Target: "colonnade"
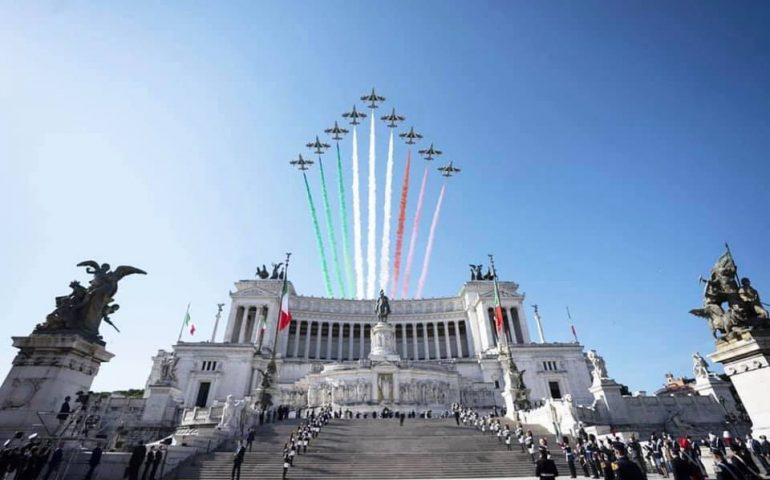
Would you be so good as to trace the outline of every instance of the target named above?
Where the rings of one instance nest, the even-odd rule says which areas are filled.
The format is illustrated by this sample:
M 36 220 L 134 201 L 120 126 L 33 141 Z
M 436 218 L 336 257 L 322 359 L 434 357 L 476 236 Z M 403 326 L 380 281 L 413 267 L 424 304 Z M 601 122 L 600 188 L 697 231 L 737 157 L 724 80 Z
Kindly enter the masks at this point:
M 370 350 L 370 338 L 371 324 L 363 323 L 330 322 L 318 321 L 295 321 L 289 325 L 287 341 L 284 353 L 285 357 L 335 361 L 356 360 L 366 357 Z M 395 323 L 396 347 L 401 358 L 413 360 L 433 360 L 469 357 L 468 333 L 465 320 L 445 320 L 447 321 Z
M 509 344 L 521 344 L 525 343 L 525 340 L 522 329 L 518 309 L 514 307 L 510 308 L 502 308 L 503 318 L 503 329 Z M 494 308 L 488 308 L 488 314 L 491 330 L 493 333 L 494 344 L 497 345 L 498 337 L 495 320 Z

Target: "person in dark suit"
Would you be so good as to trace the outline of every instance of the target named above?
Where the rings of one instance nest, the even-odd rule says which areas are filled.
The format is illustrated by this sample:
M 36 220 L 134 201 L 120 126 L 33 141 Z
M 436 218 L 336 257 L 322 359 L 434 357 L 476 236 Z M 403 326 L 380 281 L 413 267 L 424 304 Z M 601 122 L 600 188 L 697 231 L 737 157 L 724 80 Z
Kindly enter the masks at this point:
M 672 472 L 674 480 L 690 480 L 690 478 L 696 474 L 693 464 L 683 459 L 679 451 L 672 451 Z
M 157 471 L 162 460 L 164 454 L 162 449 L 159 448 L 155 450 L 152 466 L 150 473 L 149 480 L 155 480 Z
M 618 442 L 613 445 L 614 455 L 616 459 L 612 464 L 612 469 L 616 480 L 644 480 L 645 477 L 642 471 L 637 464 L 631 461 L 627 457 L 627 451 L 626 446 L 622 443 Z
M 146 455 L 144 464 L 144 468 L 142 476 L 142 480 L 147 480 L 155 458 L 155 451 L 156 447 L 152 446 L 149 451 Z
M 142 444 L 138 444 L 133 448 L 129 463 L 127 471 L 129 480 L 138 480 L 139 474 L 140 469 L 142 464 L 144 463 L 147 451 L 146 446 Z
M 716 476 L 716 480 L 744 480 L 743 477 L 737 469 L 726 460 L 725 455 L 720 449 L 713 449 L 711 451 L 715 461 L 714 468 Z
M 548 452 L 540 452 L 540 458 L 536 464 L 535 476 L 542 480 L 554 480 L 558 475 L 558 471 L 554 461 L 548 458 Z
M 97 445 L 92 451 L 91 456 L 89 460 L 89 469 L 86 474 L 85 480 L 90 480 L 92 477 L 95 470 L 101 461 L 102 455 L 102 451 L 101 447 L 97 443 Z
M 246 450 L 245 446 L 239 442 L 238 448 L 234 454 L 233 467 L 231 475 L 231 480 L 240 480 L 241 465 L 243 462 L 245 456 Z

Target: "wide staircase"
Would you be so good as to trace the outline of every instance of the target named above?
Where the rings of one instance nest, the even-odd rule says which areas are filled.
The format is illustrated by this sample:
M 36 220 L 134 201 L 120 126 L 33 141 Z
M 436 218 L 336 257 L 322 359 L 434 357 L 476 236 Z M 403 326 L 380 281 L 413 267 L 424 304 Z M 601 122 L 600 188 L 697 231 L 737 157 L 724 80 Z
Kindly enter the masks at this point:
M 402 427 L 396 419 L 335 419 L 323 428 L 319 437 L 310 441 L 306 454 L 296 456 L 293 468 L 289 469 L 288 478 L 293 480 L 326 479 L 421 479 L 533 477 L 534 467 L 528 454 L 522 452 L 514 438 L 511 452 L 490 433 L 484 434 L 472 427 L 456 426 L 454 419 L 406 419 Z M 241 471 L 241 479 L 280 479 L 282 474 L 282 446 L 297 425 L 298 421 L 260 426 L 252 452 L 247 452 Z M 174 478 L 182 480 L 210 480 L 229 479 L 232 469 L 233 451 L 217 452 L 199 457 L 194 464 L 182 468 Z M 549 441 L 553 457 L 562 476 L 570 475 L 560 449 L 553 444 L 555 438 L 541 427 L 530 427 L 536 437 L 545 436 Z

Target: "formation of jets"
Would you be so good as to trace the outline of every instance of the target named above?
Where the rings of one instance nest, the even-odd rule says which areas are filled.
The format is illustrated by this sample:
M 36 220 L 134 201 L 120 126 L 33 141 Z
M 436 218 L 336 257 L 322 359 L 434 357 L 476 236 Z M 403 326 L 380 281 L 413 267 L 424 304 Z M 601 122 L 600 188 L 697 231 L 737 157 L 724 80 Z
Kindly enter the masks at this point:
M 450 177 L 456 173 L 460 172 L 461 170 L 460 169 L 453 166 L 453 162 L 451 160 L 448 165 L 441 167 L 438 168 L 442 175 L 446 177 Z
M 322 143 L 317 135 L 315 141 L 307 144 L 306 145 L 308 148 L 313 149 L 315 154 L 322 155 L 326 149 L 330 148 L 330 144 Z
M 408 132 L 400 133 L 399 137 L 406 139 L 405 143 L 411 145 L 416 143 L 415 141 L 420 139 L 424 136 L 414 131 L 414 127 L 411 127 Z
M 293 166 L 297 167 L 299 170 L 304 171 L 308 170 L 310 166 L 314 163 L 312 160 L 305 160 L 300 153 L 298 159 L 288 162 Z
M 367 115 L 364 113 L 357 112 L 355 105 L 353 105 L 352 111 L 343 113 L 341 117 L 351 119 L 350 122 L 351 125 L 357 125 L 361 123 L 358 120 L 366 117 Z
M 342 135 L 348 134 L 348 129 L 340 128 L 336 120 L 333 128 L 324 129 L 325 133 L 332 135 L 332 140 L 338 141 L 342 139 Z
M 385 101 L 385 97 L 376 94 L 374 87 L 370 93 L 361 97 L 362 101 L 366 102 L 368 107 L 372 109 L 378 108 L 378 104 Z M 352 125 L 360 125 L 361 119 L 366 118 L 368 114 L 357 111 L 354 104 L 352 110 L 341 115 Z M 398 128 L 398 122 L 403 122 L 405 117 L 396 113 L 394 107 L 390 114 L 382 116 L 381 120 L 387 122 L 387 128 Z M 405 144 L 412 145 L 423 138 L 422 134 L 415 132 L 413 126 L 407 132 L 399 133 L 399 137 L 405 140 Z M 324 132 L 330 135 L 333 140 L 338 141 L 342 140 L 343 135 L 347 134 L 348 130 L 339 126 L 336 120 L 333 127 L 325 129 Z M 441 155 L 443 151 L 436 149 L 432 143 L 429 147 L 417 151 L 426 160 L 431 161 Z M 317 135 L 314 141 L 306 144 L 315 154 L 322 155 L 331 145 L 321 142 Z M 290 164 L 303 171 L 307 170 L 313 165 L 314 161 L 304 159 L 300 153 L 297 160 L 291 160 Z M 439 167 L 438 171 L 445 177 L 450 177 L 461 171 L 451 161 L 446 165 Z
M 377 102 L 381 102 L 385 101 L 385 97 L 377 95 L 374 88 L 373 88 L 370 94 L 362 96 L 361 100 L 369 103 L 368 107 L 373 109 L 378 108 Z
M 433 143 L 431 143 L 429 148 L 425 149 L 419 150 L 419 154 L 423 155 L 424 159 L 430 161 L 434 159 L 437 156 L 441 155 L 443 151 L 435 149 Z
M 390 128 L 395 128 L 398 126 L 396 122 L 400 122 L 405 120 L 404 116 L 397 115 L 393 107 L 392 113 L 381 117 L 381 120 L 389 122 L 387 125 Z

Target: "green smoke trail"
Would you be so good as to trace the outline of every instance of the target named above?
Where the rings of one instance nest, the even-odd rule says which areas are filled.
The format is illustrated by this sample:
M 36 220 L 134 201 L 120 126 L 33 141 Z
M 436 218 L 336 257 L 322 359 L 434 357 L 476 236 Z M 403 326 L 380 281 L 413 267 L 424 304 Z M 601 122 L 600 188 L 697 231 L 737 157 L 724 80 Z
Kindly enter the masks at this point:
M 343 262 L 347 284 L 353 288 L 352 272 L 349 254 L 349 250 L 348 239 L 349 235 L 347 210 L 342 169 L 342 164 L 339 143 L 336 144 L 337 158 L 338 196 L 339 194 L 342 237 L 342 244 Z
M 312 218 L 314 230 L 317 246 L 321 260 L 322 273 L 327 297 L 333 297 L 325 252 L 322 240 L 316 211 L 307 177 L 303 170 L 303 176 L 306 188 L 307 196 Z
M 326 223 L 332 254 L 332 260 L 334 264 L 337 282 L 343 299 L 347 297 L 346 289 L 338 256 L 336 238 L 334 231 L 332 220 L 330 204 L 329 203 L 327 186 L 321 157 L 319 154 L 319 166 L 322 188 L 322 199 Z

